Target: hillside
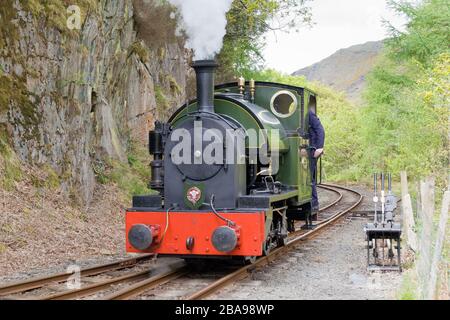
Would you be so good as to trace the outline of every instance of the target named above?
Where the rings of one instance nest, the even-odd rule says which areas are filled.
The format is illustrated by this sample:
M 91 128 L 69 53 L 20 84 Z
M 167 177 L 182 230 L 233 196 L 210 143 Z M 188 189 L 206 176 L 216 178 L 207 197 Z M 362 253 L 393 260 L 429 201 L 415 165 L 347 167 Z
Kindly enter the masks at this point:
M 357 45 L 344 49 L 338 51 L 329 57 L 313 65 L 297 71 L 293 75 L 304 75 L 308 81 L 317 81 L 330 86 L 336 90 L 343 91 L 347 93 L 348 98 L 356 102 L 360 102 L 362 90 L 364 89 L 366 76 L 373 67 L 377 57 L 378 57 L 383 46 L 383 42 L 368 42 L 364 44 Z

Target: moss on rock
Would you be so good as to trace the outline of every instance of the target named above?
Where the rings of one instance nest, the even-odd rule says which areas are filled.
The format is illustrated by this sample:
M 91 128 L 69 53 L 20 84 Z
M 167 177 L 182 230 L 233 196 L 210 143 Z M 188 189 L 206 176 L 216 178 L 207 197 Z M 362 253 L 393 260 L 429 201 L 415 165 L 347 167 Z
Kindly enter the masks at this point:
M 16 41 L 18 38 L 18 32 L 17 27 L 13 20 L 17 17 L 17 11 L 14 7 L 14 0 L 3 0 L 0 9 L 0 17 L 1 21 L 0 26 L 0 50 L 7 47 L 7 39 L 10 39 L 10 41 Z
M 8 135 L 4 126 L 0 126 L 0 187 L 1 187 L 7 190 L 12 190 L 16 182 L 20 181 L 22 179 L 22 175 L 21 164 L 15 153 L 11 147 Z
M 155 95 L 157 106 L 158 111 L 163 112 L 164 112 L 170 107 L 168 98 L 166 96 L 163 91 L 163 89 L 159 86 L 155 86 Z
M 4 74 L 0 76 L 0 112 L 7 112 L 11 106 L 17 108 L 23 116 L 15 121 L 28 130 L 28 134 L 34 135 L 28 137 L 32 138 L 38 134 L 38 129 L 37 127 L 40 122 L 41 116 L 36 110 L 36 106 L 39 102 L 37 97 L 29 92 L 26 87 L 26 80 L 24 77 L 20 77 Z M 31 99 L 35 100 L 32 103 Z
M 72 5 L 76 5 L 80 7 L 81 15 L 81 20 L 84 21 L 88 13 L 92 11 L 96 11 L 98 8 L 98 1 L 92 0 L 79 0 L 75 3 L 65 0 L 20 0 L 24 10 L 29 12 L 37 19 L 45 18 L 49 26 L 57 29 L 63 33 L 68 34 L 70 30 L 67 27 L 67 21 L 70 15 L 67 10 Z
M 142 41 L 135 41 L 130 47 L 129 52 L 130 50 L 130 55 L 132 54 L 136 54 L 143 63 L 148 63 L 150 58 L 150 54 L 148 49 Z

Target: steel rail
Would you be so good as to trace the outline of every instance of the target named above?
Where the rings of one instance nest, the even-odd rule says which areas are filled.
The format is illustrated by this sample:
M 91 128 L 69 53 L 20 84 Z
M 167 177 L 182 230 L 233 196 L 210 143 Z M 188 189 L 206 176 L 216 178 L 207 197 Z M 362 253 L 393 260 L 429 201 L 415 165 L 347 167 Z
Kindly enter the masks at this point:
M 153 275 L 151 270 L 143 270 L 143 271 L 131 273 L 123 276 L 117 277 L 89 285 L 81 288 L 54 294 L 48 296 L 40 297 L 36 300 L 62 300 L 75 299 L 85 297 L 109 288 L 114 285 L 119 284 L 135 281 L 140 281 L 149 279 L 153 278 L 154 279 L 158 278 L 160 274 Z M 181 270 L 187 265 L 183 262 L 184 263 L 176 263 L 169 266 L 170 271 L 174 273 Z
M 138 272 L 123 276 L 111 279 L 83 287 L 79 289 L 76 289 L 54 294 L 48 296 L 40 297 L 36 300 L 62 300 L 75 299 L 85 297 L 101 291 L 110 287 L 115 284 L 124 283 L 131 281 L 141 280 L 149 277 L 150 273 L 149 269 L 144 271 Z
M 314 229 L 302 234 L 288 242 L 286 245 L 275 250 L 268 255 L 257 260 L 254 264 L 243 267 L 216 281 L 204 288 L 186 297 L 185 300 L 197 300 L 202 299 L 208 296 L 222 288 L 230 284 L 247 277 L 249 271 L 262 266 L 273 260 L 277 256 L 282 253 L 289 251 L 292 247 L 300 242 L 305 240 L 312 235 L 317 234 L 319 230 L 321 230 L 339 219 L 358 206 L 363 201 L 363 196 L 358 192 L 349 188 L 332 185 L 326 184 L 328 185 L 323 185 L 324 187 L 340 189 L 356 194 L 359 198 L 353 205 L 346 209 L 339 212 L 329 219 L 324 223 L 319 225 Z
M 101 300 L 127 300 L 134 297 L 138 296 L 146 291 L 181 277 L 189 273 L 189 270 L 185 267 L 181 267 L 174 270 L 170 270 L 157 275 L 146 280 L 142 281 L 118 291 L 110 295 L 101 298 Z
M 339 191 L 335 189 L 329 187 L 322 184 L 317 186 L 319 188 L 333 192 L 337 194 L 338 196 L 338 198 L 329 204 L 323 207 L 319 208 L 319 213 L 324 211 L 334 206 L 339 203 L 342 199 L 343 198 L 343 194 Z M 326 223 L 330 218 L 322 220 L 318 221 L 315 221 L 315 224 L 318 225 L 323 224 L 321 223 Z
M 39 277 L 23 281 L 15 282 L 0 286 L 0 296 L 26 292 L 31 290 L 40 288 L 53 283 L 58 283 L 66 281 L 74 274 L 72 273 L 60 273 L 54 275 Z M 104 264 L 83 269 L 80 272 L 80 276 L 85 276 L 83 277 L 91 276 L 110 271 L 118 270 L 134 266 L 141 262 L 149 260 L 155 255 L 151 254 L 148 254 L 137 257 L 127 259 L 116 262 Z
M 319 209 L 320 212 L 324 211 L 332 207 L 341 201 L 343 197 L 343 194 L 337 190 L 336 190 L 332 188 L 327 185 L 322 184 L 317 186 L 325 190 L 331 191 L 338 194 L 339 196 L 336 200 L 326 206 Z

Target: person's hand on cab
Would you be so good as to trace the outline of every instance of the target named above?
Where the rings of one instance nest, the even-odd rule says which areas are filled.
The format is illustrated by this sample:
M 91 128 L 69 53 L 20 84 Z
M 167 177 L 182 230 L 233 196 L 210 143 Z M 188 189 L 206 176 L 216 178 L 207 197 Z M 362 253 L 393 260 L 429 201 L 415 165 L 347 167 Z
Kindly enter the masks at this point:
M 322 154 L 323 156 L 324 150 L 322 147 L 321 149 L 317 149 L 314 154 L 314 158 L 319 158 Z

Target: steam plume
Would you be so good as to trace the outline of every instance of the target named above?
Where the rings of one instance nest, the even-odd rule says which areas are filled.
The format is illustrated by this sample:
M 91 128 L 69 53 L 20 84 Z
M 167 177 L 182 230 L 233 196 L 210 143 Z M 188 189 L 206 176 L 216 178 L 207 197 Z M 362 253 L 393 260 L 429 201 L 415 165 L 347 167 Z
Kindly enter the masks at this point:
M 194 50 L 194 60 L 212 59 L 221 50 L 223 43 L 223 38 L 226 33 L 226 24 L 227 26 L 226 14 L 230 9 L 233 0 L 168 0 L 171 4 L 177 7 L 182 18 L 180 28 L 184 30 L 188 37 L 186 47 Z

